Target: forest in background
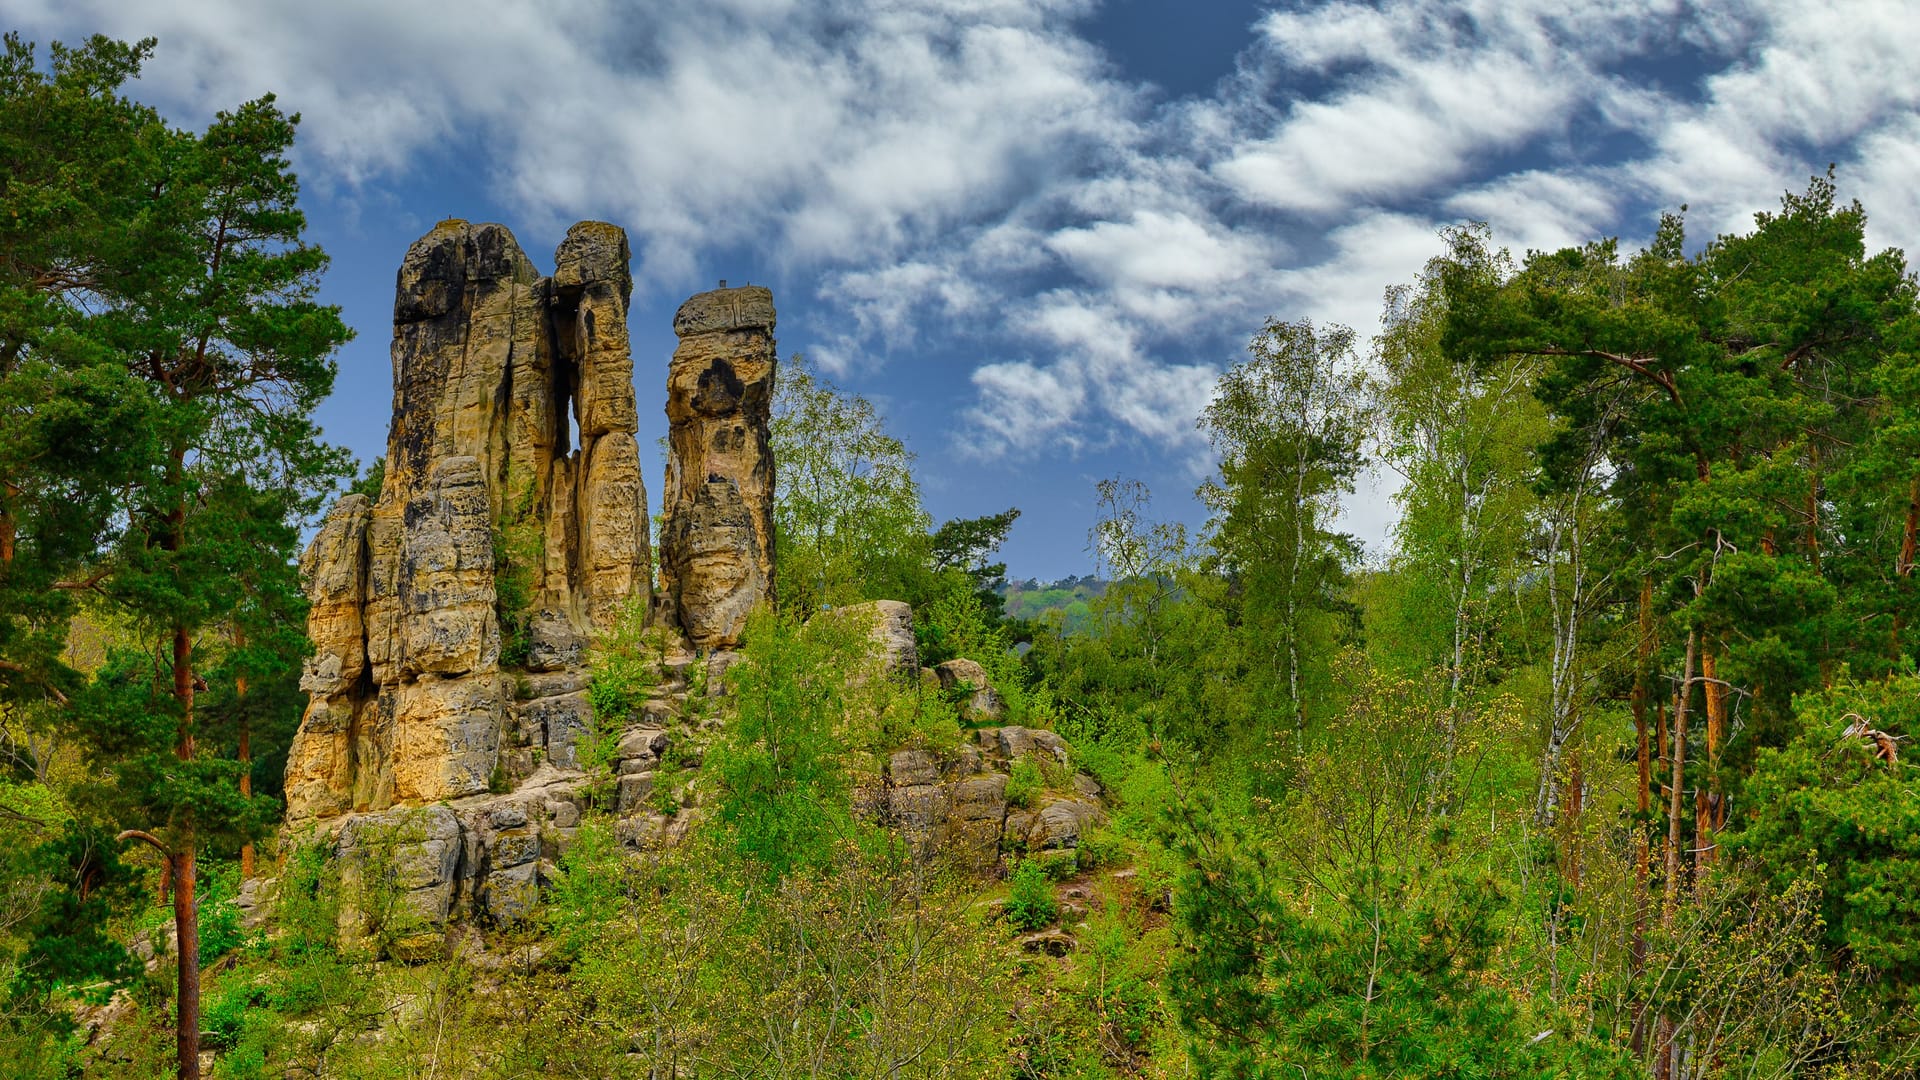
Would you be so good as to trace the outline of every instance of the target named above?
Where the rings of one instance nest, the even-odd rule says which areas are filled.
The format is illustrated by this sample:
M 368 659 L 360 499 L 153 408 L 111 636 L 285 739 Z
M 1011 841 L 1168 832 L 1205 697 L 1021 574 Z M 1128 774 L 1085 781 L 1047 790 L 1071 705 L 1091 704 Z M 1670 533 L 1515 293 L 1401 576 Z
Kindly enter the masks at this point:
M 1920 292 L 1901 252 L 1867 250 L 1864 210 L 1817 176 L 1741 234 L 1690 239 L 1676 214 L 1636 253 L 1608 241 L 1516 257 L 1478 225 L 1448 230 L 1448 253 L 1386 290 L 1378 333 L 1278 319 L 1258 329 L 1199 421 L 1218 457 L 1201 530 L 1156 518 L 1150 491 L 1123 477 L 1100 483 L 1089 538 L 1096 573 L 1035 619 L 992 558 L 1018 512 L 935 524 L 921 506 L 910 455 L 873 407 L 796 359 L 781 370 L 776 422 L 779 609 L 757 620 L 718 743 L 700 768 L 712 811 L 684 844 L 637 859 L 590 819 L 534 918 L 488 931 L 503 962 L 481 967 L 463 950 L 396 960 L 403 919 L 343 935 L 339 873 L 312 843 L 276 834 L 280 762 L 299 716 L 304 611 L 293 561 L 301 529 L 355 472 L 310 424 L 348 330 L 314 295 L 326 256 L 303 242 L 288 118 L 268 98 L 184 132 L 120 93 L 152 46 L 96 41 L 46 58 L 9 36 L 0 77 L 0 625 L 0 1057 L 29 1077 L 199 1072 L 178 1048 L 205 1039 L 215 1076 L 1896 1077 L 1920 1073 L 1920 786 L 1903 744 L 1920 719 L 1915 572 L 1920 515 Z M 923 660 L 979 660 L 1017 723 L 1058 731 L 1104 791 L 1110 817 L 1068 860 L 1010 851 L 998 879 L 975 879 L 917 859 L 856 809 L 884 754 L 902 745 L 949 751 L 966 733 L 955 701 L 854 675 L 863 642 L 829 613 L 868 598 L 912 602 Z M 1403 476 L 1390 554 L 1364 566 L 1336 511 L 1369 462 Z M 598 648 L 596 706 L 655 676 L 639 628 Z M 234 896 L 261 875 L 278 882 L 267 928 L 243 927 Z M 1023 951 L 1015 937 L 1059 925 L 1074 942 L 1062 956 Z M 88 1043 L 85 1020 L 116 1009 L 109 1033 Z

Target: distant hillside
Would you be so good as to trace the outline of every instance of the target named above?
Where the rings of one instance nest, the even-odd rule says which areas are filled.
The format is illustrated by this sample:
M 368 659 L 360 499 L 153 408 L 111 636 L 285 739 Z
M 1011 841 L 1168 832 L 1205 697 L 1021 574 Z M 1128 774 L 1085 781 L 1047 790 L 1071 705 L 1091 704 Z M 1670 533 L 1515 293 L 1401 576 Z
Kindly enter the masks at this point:
M 1014 618 L 1039 621 L 1047 612 L 1060 612 L 1063 626 L 1070 631 L 1083 630 L 1091 618 L 1090 602 L 1104 593 L 1108 583 L 1096 577 L 1090 576 L 1072 576 L 1044 583 L 1036 579 L 1007 582 L 1001 589 L 1007 615 Z

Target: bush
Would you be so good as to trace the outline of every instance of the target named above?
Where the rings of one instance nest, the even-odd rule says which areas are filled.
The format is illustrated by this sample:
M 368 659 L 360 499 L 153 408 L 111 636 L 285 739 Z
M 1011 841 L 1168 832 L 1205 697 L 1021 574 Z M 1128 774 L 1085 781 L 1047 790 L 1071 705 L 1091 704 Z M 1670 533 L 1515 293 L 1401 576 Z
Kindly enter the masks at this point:
M 1099 867 L 1120 865 L 1127 860 L 1128 854 L 1126 843 L 1119 835 L 1107 828 L 1095 828 L 1082 835 L 1077 851 L 1078 861 L 1082 868 L 1091 870 Z
M 225 1049 L 234 1047 L 239 1042 L 248 1012 L 266 1003 L 250 984 L 240 981 L 226 984 L 206 1001 L 202 1013 L 202 1028 L 208 1037 L 207 1042 L 212 1048 Z
M 1058 913 L 1049 876 L 1041 862 L 1024 858 L 1016 866 L 1010 880 L 1010 892 L 1005 911 L 1006 920 L 1015 927 L 1024 930 L 1036 930 L 1051 924 Z
M 1031 809 L 1045 786 L 1045 778 L 1038 764 L 1030 757 L 1018 759 L 1012 764 L 1005 792 L 1008 804 Z
M 719 789 L 715 815 L 741 862 L 774 883 L 797 871 L 821 870 L 835 864 L 835 841 L 849 832 L 851 820 L 844 746 L 838 735 L 848 711 L 852 675 L 867 654 L 867 629 L 844 617 L 822 614 L 803 626 L 786 617 L 759 612 L 749 620 L 744 658 L 726 674 L 737 715 L 705 761 L 705 771 Z
M 221 867 L 209 875 L 200 901 L 199 950 L 200 962 L 204 965 L 235 949 L 247 944 L 249 936 L 242 926 L 242 916 L 235 899 L 238 880 L 238 866 L 230 864 Z
M 597 723 L 615 732 L 641 707 L 660 680 L 660 666 L 665 650 L 664 639 L 660 630 L 649 631 L 646 625 L 647 611 L 645 602 L 635 597 L 624 609 L 611 632 L 594 645 L 589 655 L 589 666 L 592 677 L 588 689 L 588 697 Z M 704 674 L 704 666 L 696 665 L 691 674 L 697 678 Z M 697 687 L 692 695 L 698 699 Z
M 1076 876 L 1080 865 L 1076 850 L 1051 850 L 1037 853 L 1029 857 L 1026 861 L 1037 863 L 1043 874 L 1051 881 L 1064 881 Z

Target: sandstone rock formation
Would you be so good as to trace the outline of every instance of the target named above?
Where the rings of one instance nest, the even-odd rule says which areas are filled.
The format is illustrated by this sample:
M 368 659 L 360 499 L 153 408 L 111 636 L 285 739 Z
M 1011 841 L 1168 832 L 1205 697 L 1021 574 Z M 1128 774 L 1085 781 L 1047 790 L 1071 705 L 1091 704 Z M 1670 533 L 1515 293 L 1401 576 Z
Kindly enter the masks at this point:
M 940 663 L 932 669 L 942 690 L 965 695 L 960 702 L 961 720 L 971 724 L 995 723 L 1005 719 L 1006 707 L 998 692 L 991 686 L 982 664 L 970 659 L 959 658 Z
M 653 591 L 627 323 L 629 246 L 620 229 L 591 221 L 573 227 L 543 278 L 504 227 L 447 221 L 412 246 L 399 273 L 393 342 L 394 408 L 384 480 L 377 498 L 349 494 L 332 508 L 301 561 L 315 652 L 302 677 L 310 700 L 287 761 L 288 820 L 299 829 L 315 824 L 341 866 L 344 934 L 377 934 L 392 957 L 434 954 L 449 923 L 508 921 L 524 915 L 589 809 L 612 813 L 616 838 L 633 848 L 678 842 L 707 811 L 701 763 L 731 701 L 724 693 L 749 612 L 773 598 L 773 464 L 768 438 L 775 365 L 772 294 L 758 287 L 698 294 L 679 309 L 668 387 L 669 451 L 658 594 Z M 906 750 L 860 773 L 866 808 L 908 832 L 923 853 L 987 869 L 1008 849 L 1072 849 L 1099 813 L 1097 784 L 1070 773 L 1065 745 L 1052 733 L 1005 726 L 978 732 L 953 755 Z M 633 617 L 669 630 L 651 675 L 623 691 L 605 739 L 595 725 L 587 657 L 592 640 L 635 642 Z M 890 690 L 923 693 L 910 607 L 881 600 L 849 610 L 871 627 L 871 672 L 888 671 Z M 940 670 L 947 685 L 967 688 L 970 717 L 997 718 L 1002 709 L 978 664 L 959 660 Z M 1016 806 L 1006 797 L 1014 763 L 1030 756 L 1045 762 L 1046 790 Z
M 776 363 L 773 298 L 767 289 L 752 286 L 701 293 L 684 302 L 673 323 L 679 342 L 671 363 L 668 384 L 669 451 L 660 542 L 661 595 L 658 616 L 681 629 L 698 650 L 725 649 L 740 643 L 749 611 L 772 596 L 774 463 L 769 447 L 769 424 Z
M 639 465 L 626 314 L 631 284 L 625 233 L 602 222 L 576 224 L 560 247 L 553 277 L 542 277 L 503 226 L 447 220 L 411 247 L 399 273 L 394 318 L 394 405 L 384 481 L 377 501 L 351 495 L 336 504 L 301 561 L 312 606 L 309 629 L 316 649 L 301 683 L 312 699 L 288 758 L 288 818 L 295 821 L 475 795 L 503 774 L 527 775 L 536 756 L 567 763 L 588 715 L 582 680 L 549 680 L 530 701 L 515 701 L 516 682 L 501 673 L 502 658 L 534 672 L 578 671 L 587 636 L 610 626 L 631 603 L 644 610 L 651 594 L 647 506 Z
M 894 752 L 887 761 L 885 815 L 924 854 L 945 856 L 960 865 L 978 870 L 997 865 L 1003 848 L 1030 851 L 1076 849 L 1089 827 L 1102 819 L 1098 785 L 1087 775 L 1070 773 L 1067 746 L 1057 734 L 1048 731 L 1012 726 L 974 731 L 974 741 L 944 759 L 926 750 L 910 749 Z M 1062 790 L 1042 790 L 1028 808 L 1008 803 L 1007 790 L 1011 764 L 1029 756 L 1043 765 L 1043 771 L 1068 778 Z
M 878 600 L 848 606 L 842 610 L 846 617 L 871 626 L 869 633 L 878 660 L 889 674 L 908 675 L 919 672 L 918 649 L 913 627 L 913 614 L 910 605 L 900 601 Z

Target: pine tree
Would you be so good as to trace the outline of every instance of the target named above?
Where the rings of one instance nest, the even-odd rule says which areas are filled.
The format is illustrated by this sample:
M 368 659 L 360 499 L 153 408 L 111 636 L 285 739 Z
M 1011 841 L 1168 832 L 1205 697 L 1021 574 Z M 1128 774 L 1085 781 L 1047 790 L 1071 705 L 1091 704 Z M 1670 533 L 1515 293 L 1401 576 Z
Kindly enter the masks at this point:
M 285 582 L 300 522 L 348 471 L 346 454 L 322 444 L 308 415 L 333 387 L 333 353 L 350 335 L 335 309 L 314 300 L 326 256 L 301 240 L 305 224 L 286 157 L 297 122 L 265 98 L 219 114 L 203 134 L 175 129 L 117 92 L 152 49 L 95 39 L 80 51 L 54 47 L 51 72 L 36 69 L 30 47 L 8 38 L 0 132 L 9 160 L 33 163 L 8 181 L 0 202 L 28 223 L 7 225 L 0 299 L 0 399 L 27 421 L 1 450 L 0 588 L 10 592 L 0 643 L 10 694 L 35 685 L 62 702 L 94 758 L 96 808 L 163 855 L 172 888 L 180 970 L 176 1008 L 179 1076 L 199 1076 L 197 856 L 208 845 L 239 846 L 266 827 L 273 804 L 244 790 L 244 767 L 211 746 L 197 697 L 206 687 L 204 655 Z M 84 689 L 52 659 L 71 605 L 60 594 L 85 591 L 118 611 L 152 647 L 120 654 Z

